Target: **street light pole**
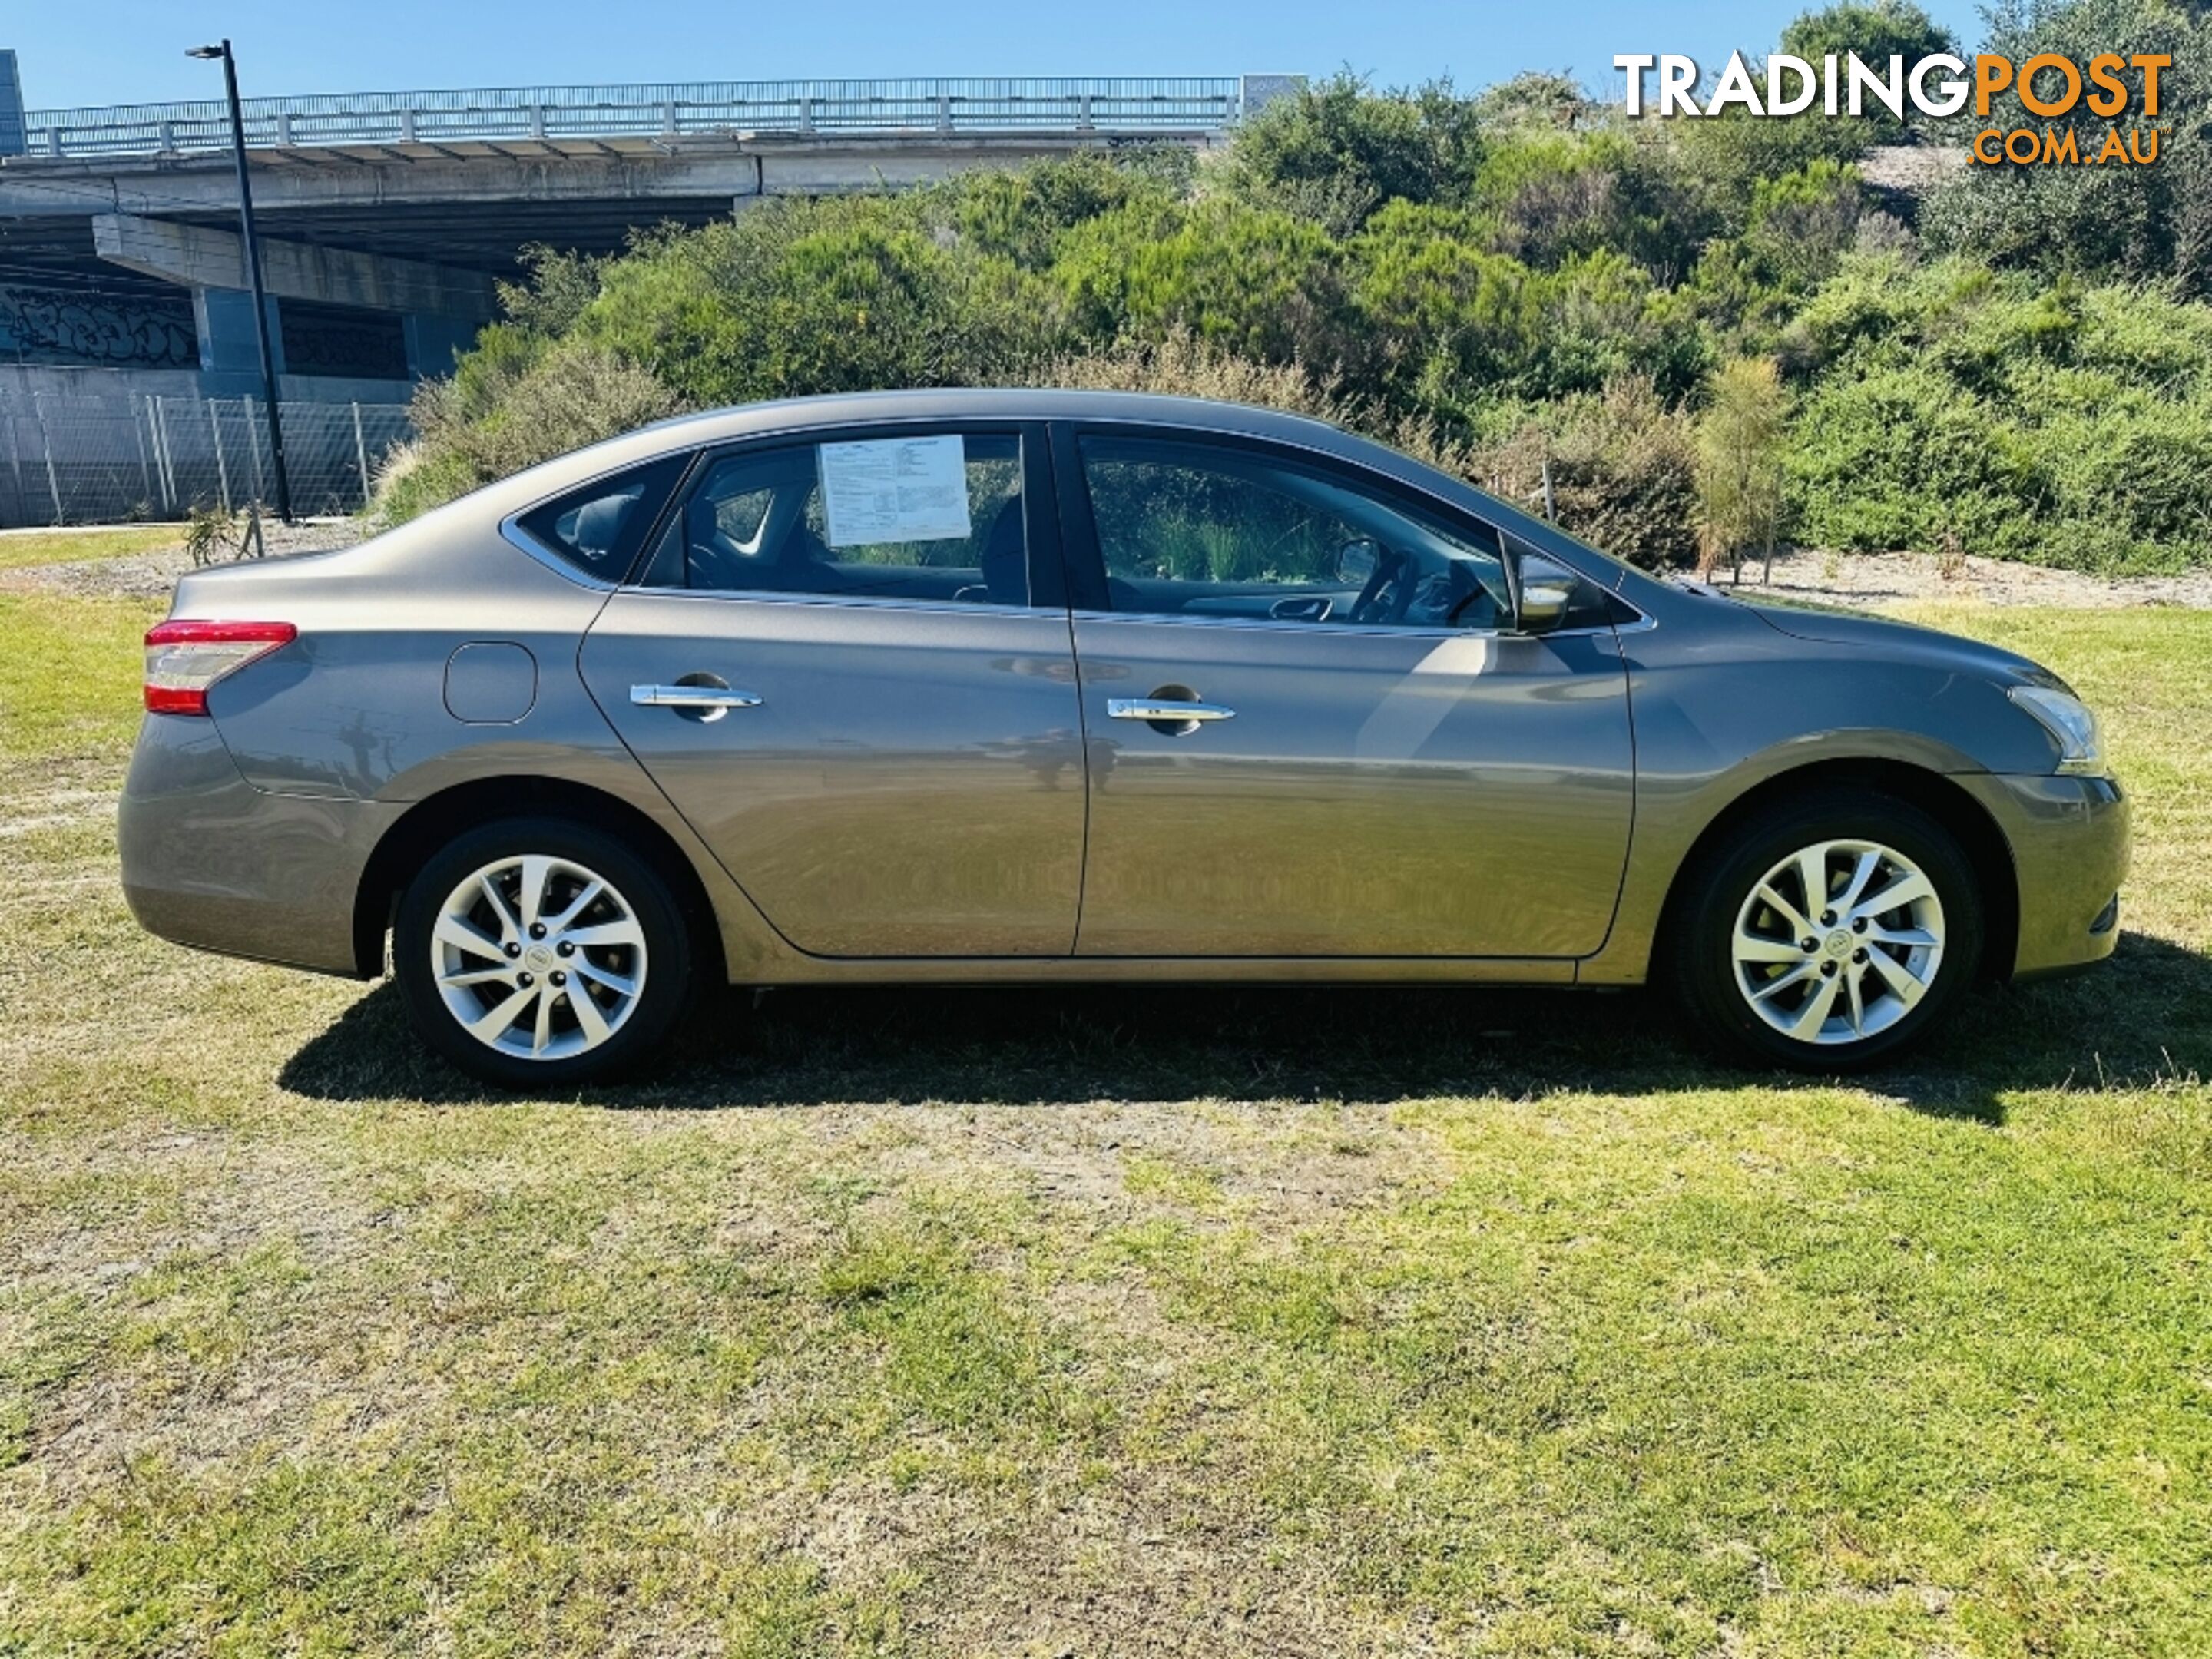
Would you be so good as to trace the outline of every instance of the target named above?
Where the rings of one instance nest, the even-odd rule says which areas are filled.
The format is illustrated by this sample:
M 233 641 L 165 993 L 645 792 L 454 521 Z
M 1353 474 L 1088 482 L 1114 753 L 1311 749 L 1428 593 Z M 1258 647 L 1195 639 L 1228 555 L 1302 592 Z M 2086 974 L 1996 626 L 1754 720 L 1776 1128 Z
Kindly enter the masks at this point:
M 239 191 L 244 247 L 263 381 L 278 515 L 287 525 L 294 519 L 283 434 L 278 386 L 269 331 L 262 269 L 252 202 L 246 143 L 235 64 L 229 41 L 226 37 L 219 45 L 190 49 L 187 55 L 200 59 L 220 58 L 223 65 Z

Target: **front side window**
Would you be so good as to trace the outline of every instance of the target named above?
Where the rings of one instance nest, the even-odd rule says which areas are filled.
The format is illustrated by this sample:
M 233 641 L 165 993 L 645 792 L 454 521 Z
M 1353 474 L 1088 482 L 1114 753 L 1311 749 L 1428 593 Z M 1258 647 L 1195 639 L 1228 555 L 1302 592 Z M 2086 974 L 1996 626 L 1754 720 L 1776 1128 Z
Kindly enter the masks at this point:
M 1474 523 L 1449 530 L 1340 481 L 1264 451 L 1170 440 L 1085 435 L 1079 447 L 1112 607 L 1117 612 L 1290 621 L 1319 625 L 1487 629 L 1504 627 L 1511 613 L 1500 544 L 1495 532 Z
M 901 434 L 895 436 L 742 449 L 709 460 L 662 535 L 643 578 L 647 586 L 706 592 L 792 593 L 1020 606 L 1030 603 L 1019 436 L 1012 434 Z

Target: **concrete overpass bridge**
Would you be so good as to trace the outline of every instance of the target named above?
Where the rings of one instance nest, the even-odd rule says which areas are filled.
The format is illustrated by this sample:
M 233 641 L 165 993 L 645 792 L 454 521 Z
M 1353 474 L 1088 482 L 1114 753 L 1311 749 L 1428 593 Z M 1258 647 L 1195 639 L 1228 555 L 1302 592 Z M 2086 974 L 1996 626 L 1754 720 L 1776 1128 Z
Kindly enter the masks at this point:
M 765 198 L 906 187 L 977 166 L 1139 144 L 1215 145 L 1261 104 L 1297 86 L 1299 76 L 1247 76 L 1155 79 L 811 81 L 538 88 L 252 99 L 244 106 L 251 174 L 287 398 L 395 398 L 412 377 L 443 372 L 492 312 L 495 278 L 514 272 L 519 248 L 532 241 L 593 253 L 617 250 L 633 228 L 665 222 L 700 225 Z M 101 384 L 176 396 L 238 397 L 256 390 L 258 374 L 226 112 L 220 101 L 27 112 L 6 107 L 13 73 L 0 52 L 0 391 L 64 391 L 96 368 Z

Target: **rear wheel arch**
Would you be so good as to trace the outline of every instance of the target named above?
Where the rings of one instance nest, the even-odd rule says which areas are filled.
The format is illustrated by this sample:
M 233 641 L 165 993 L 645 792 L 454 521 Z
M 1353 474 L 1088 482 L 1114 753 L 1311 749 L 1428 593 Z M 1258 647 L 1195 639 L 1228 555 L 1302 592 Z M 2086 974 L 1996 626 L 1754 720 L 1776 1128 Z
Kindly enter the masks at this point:
M 666 881 L 690 921 L 696 971 L 706 984 L 719 983 L 722 969 L 718 917 L 694 865 L 667 831 L 636 806 L 602 790 L 562 779 L 526 775 L 475 780 L 453 787 L 414 804 L 384 835 L 371 854 L 357 887 L 353 919 L 354 956 L 362 976 L 374 977 L 382 971 L 386 941 L 402 893 L 427 860 L 455 837 L 480 825 L 505 818 L 533 815 L 558 815 L 618 836 Z
M 1956 840 L 1977 876 L 1984 915 L 1984 938 L 1977 978 L 2007 980 L 2016 954 L 2020 904 L 2019 884 L 2009 844 L 1997 823 L 1972 795 L 1946 775 L 1911 763 L 1869 757 L 1821 761 L 1798 767 L 1763 781 L 1738 796 L 1709 823 L 1680 861 L 1672 877 L 1650 959 L 1655 968 L 1665 962 L 1696 872 L 1701 868 L 1715 847 L 1761 814 L 1811 789 L 1856 787 L 1904 801 L 1926 813 Z

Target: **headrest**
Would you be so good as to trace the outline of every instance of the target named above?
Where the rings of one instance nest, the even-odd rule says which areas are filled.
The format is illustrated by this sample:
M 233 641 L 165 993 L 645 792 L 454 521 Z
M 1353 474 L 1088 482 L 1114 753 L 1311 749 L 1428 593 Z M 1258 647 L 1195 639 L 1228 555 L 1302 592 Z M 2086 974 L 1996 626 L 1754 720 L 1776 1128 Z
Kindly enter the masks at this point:
M 635 492 L 599 497 L 578 509 L 575 526 L 575 543 L 581 552 L 592 558 L 604 557 L 614 550 L 624 524 L 639 499 Z

